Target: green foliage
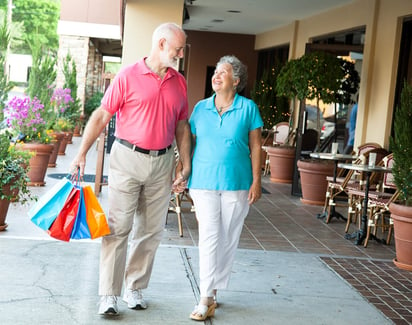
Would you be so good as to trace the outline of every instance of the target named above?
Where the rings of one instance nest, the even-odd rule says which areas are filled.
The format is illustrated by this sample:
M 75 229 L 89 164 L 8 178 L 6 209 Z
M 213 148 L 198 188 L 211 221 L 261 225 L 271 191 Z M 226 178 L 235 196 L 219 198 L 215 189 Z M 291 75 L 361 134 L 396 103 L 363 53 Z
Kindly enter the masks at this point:
M 319 100 L 326 104 L 333 103 L 345 103 L 349 101 L 352 93 L 356 93 L 359 83 L 359 77 L 354 67 L 333 55 L 325 52 L 312 52 L 301 57 L 287 62 L 282 68 L 279 73 L 278 80 L 276 85 L 278 93 L 290 98 L 296 98 L 300 101 L 307 99 L 312 100 L 316 100 L 316 105 L 318 109 L 318 122 L 320 119 Z
M 390 144 L 394 159 L 394 165 L 392 171 L 394 177 L 394 181 L 397 187 L 400 191 L 400 198 L 407 206 L 412 206 L 412 126 L 412 87 L 405 80 L 401 93 L 400 103 L 396 109 L 394 117 L 394 136 L 390 138 Z
M 65 78 L 65 82 L 63 88 L 67 88 L 71 89 L 71 95 L 73 99 L 73 102 L 69 103 L 68 107 L 62 115 L 67 118 L 71 121 L 74 126 L 79 122 L 80 118 L 80 109 L 81 105 L 80 101 L 77 97 L 77 87 L 78 89 L 77 80 L 77 69 L 74 60 L 69 53 L 68 53 L 63 63 L 63 73 Z
M 278 96 L 276 90 L 276 84 L 278 69 L 274 67 L 269 70 L 264 71 L 261 79 L 257 80 L 251 92 L 251 97 L 258 107 L 264 123 L 264 129 L 271 129 L 276 124 L 288 120 L 290 115 L 289 112 L 289 100 L 285 97 Z
M 87 100 L 84 107 L 84 111 L 87 116 L 90 117 L 90 116 L 95 109 L 99 107 L 101 103 L 101 99 L 103 98 L 103 93 L 101 92 L 96 92 Z
M 23 204 L 30 200 L 35 199 L 27 185 L 30 180 L 27 175 L 29 162 L 31 155 L 29 152 L 17 150 L 14 145 L 10 145 L 10 135 L 6 132 L 0 134 L 0 199 L 12 200 L 15 202 L 19 202 Z M 8 190 L 5 186 L 9 186 Z
M 39 41 L 41 45 L 47 48 L 51 51 L 57 50 L 59 44 L 58 43 L 57 26 L 60 13 L 60 1 L 56 0 L 13 0 L 13 5 L 12 18 L 13 22 L 19 22 L 23 24 L 25 33 L 24 36 L 24 42 L 20 43 L 12 44 L 12 51 L 15 53 L 30 53 L 30 45 L 34 40 Z M 7 1 L 2 0 L 0 4 L 0 8 L 7 10 Z
M 24 42 L 23 38 L 25 34 L 23 22 L 21 22 L 11 21 L 11 24 L 7 26 L 8 28 L 9 33 L 10 37 L 10 50 L 12 50 L 19 46 L 21 46 Z M 7 17 L 7 8 L 2 9 L 2 7 L 0 4 L 0 22 L 5 22 L 3 23 L 8 24 Z
M 115 62 L 106 62 L 104 67 L 104 71 L 107 73 L 111 73 L 115 74 L 119 71 L 121 67 L 121 63 Z
M 288 61 L 282 68 L 279 73 L 277 85 L 276 85 L 278 93 L 290 98 L 296 97 L 298 100 L 311 99 L 321 100 L 325 103 L 331 103 L 335 101 L 336 95 L 341 87 L 341 84 L 345 77 L 344 72 L 341 67 L 341 61 L 336 57 L 330 54 L 323 52 L 313 52 L 296 59 Z
M 27 91 L 28 96 L 33 100 L 36 96 L 44 106 L 44 119 L 49 123 L 48 127 L 51 127 L 55 119 L 55 113 L 51 103 L 51 99 L 57 74 L 56 67 L 57 58 L 52 53 L 45 51 L 39 42 L 32 42 L 31 46 L 33 62 L 30 73 Z
M 0 121 L 4 120 L 4 115 L 3 110 L 5 106 L 4 102 L 8 99 L 8 92 L 12 89 L 14 84 L 8 81 L 8 78 L 6 74 L 5 67 L 6 61 L 5 63 L 7 49 L 9 45 L 10 41 L 10 35 L 9 30 L 7 25 L 7 21 L 4 16 L 0 23 Z

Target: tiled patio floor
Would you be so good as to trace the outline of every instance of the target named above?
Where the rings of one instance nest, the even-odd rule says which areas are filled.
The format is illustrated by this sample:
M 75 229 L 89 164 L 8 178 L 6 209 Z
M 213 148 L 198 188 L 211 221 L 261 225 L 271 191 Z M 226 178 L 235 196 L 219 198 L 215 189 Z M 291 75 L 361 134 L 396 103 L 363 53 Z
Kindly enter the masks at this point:
M 391 262 L 395 256 L 394 240 L 392 239 L 390 245 L 385 245 L 370 239 L 367 247 L 354 245 L 354 241 L 345 239 L 345 222 L 338 219 L 333 219 L 327 224 L 316 218 L 316 214 L 322 212 L 323 207 L 302 204 L 299 197 L 290 195 L 292 185 L 271 183 L 267 176 L 261 181 L 265 192 L 257 204 L 253 205 L 245 222 L 244 228 L 240 239 L 239 248 L 259 250 L 293 252 L 318 255 L 329 267 L 358 291 L 377 308 L 396 324 L 412 324 L 412 272 L 400 270 Z M 185 208 L 183 212 L 183 237 L 178 236 L 177 219 L 173 213 L 169 214 L 162 244 L 171 245 L 196 246 L 198 238 L 195 216 L 190 211 L 188 203 L 185 203 Z M 345 209 L 341 207 L 337 210 L 345 214 Z M 356 230 L 353 224 L 350 232 Z
M 383 245 L 373 240 L 369 241 L 367 248 L 355 245 L 352 240 L 346 240 L 344 230 L 346 223 L 342 220 L 334 218 L 327 224 L 316 218 L 316 214 L 321 213 L 324 207 L 302 204 L 299 197 L 290 195 L 291 185 L 273 183 L 265 176 L 262 183 L 263 187 L 267 193 L 263 194 L 258 203 L 252 206 L 246 221 L 241 237 L 239 247 L 244 249 L 271 250 L 291 252 L 308 253 L 324 255 L 342 256 L 392 260 L 395 256 L 395 249 L 393 239 L 389 245 Z M 185 203 L 185 209 L 183 209 L 183 237 L 179 237 L 177 226 L 177 219 L 173 212 L 169 214 L 163 242 L 165 244 L 197 246 L 197 225 L 194 214 L 189 211 L 188 203 Z M 337 209 L 346 215 L 343 207 Z M 354 223 L 350 231 L 356 230 Z
M 382 312 L 396 324 L 412 324 L 412 279 L 411 272 L 399 269 L 390 261 L 357 259 L 349 258 L 321 257 L 322 261 L 326 264 L 347 282 L 357 290 L 361 295 Z

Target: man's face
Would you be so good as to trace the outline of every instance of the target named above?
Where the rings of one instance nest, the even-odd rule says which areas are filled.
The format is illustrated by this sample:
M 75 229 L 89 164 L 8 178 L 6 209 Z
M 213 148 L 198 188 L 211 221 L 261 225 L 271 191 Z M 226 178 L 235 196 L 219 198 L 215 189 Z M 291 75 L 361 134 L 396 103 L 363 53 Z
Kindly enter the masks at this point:
M 186 39 L 184 35 L 177 35 L 169 40 L 164 39 L 164 44 L 163 49 L 160 53 L 160 57 L 161 61 L 164 65 L 168 67 L 177 68 L 178 63 L 180 59 L 184 57 L 184 51 L 186 47 Z

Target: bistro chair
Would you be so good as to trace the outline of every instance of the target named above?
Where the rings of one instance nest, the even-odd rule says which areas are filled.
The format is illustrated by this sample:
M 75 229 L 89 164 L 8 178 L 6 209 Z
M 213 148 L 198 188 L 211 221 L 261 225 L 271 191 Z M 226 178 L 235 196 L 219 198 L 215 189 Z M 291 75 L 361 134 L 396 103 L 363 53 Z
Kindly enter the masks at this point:
M 171 212 L 176 213 L 177 216 L 179 233 L 180 237 L 183 237 L 183 232 L 182 211 L 182 203 L 187 202 L 191 205 L 189 212 L 195 212 L 194 203 L 189 193 L 189 189 L 185 189 L 182 193 L 174 192 L 172 190 L 168 211 Z M 180 163 L 177 147 L 175 147 L 174 150 L 176 161 L 176 170 Z M 168 214 L 166 217 L 166 225 L 167 221 Z
M 367 142 L 369 143 L 365 143 L 358 146 L 357 151 L 358 156 L 373 149 L 375 149 L 382 148 L 380 144 L 372 142 Z
M 365 177 L 363 173 L 354 173 L 354 177 L 358 180 L 348 185 L 348 188 L 346 192 L 347 196 L 348 207 L 347 214 L 347 223 L 345 228 L 345 232 L 347 233 L 352 222 L 352 220 L 355 224 L 358 220 L 360 223 L 360 216 L 362 209 L 363 197 L 364 193 Z M 376 148 L 371 150 L 367 151 L 360 155 L 360 163 L 364 164 L 368 163 L 368 158 L 370 153 L 376 153 L 376 166 L 384 166 L 384 162 L 383 160 L 389 153 L 386 149 L 382 148 Z M 375 191 L 381 182 L 383 177 L 382 173 L 373 173 L 370 177 L 370 191 Z M 362 195 L 357 195 L 360 193 Z
M 378 228 L 380 228 L 383 235 L 387 230 L 388 234 L 385 243 L 389 245 L 393 229 L 393 224 L 389 212 L 389 207 L 390 203 L 396 200 L 399 195 L 399 193 L 393 181 L 393 175 L 389 172 L 384 173 L 378 173 L 382 175 L 377 184 L 376 189 L 368 192 L 368 215 L 367 232 L 363 247 L 367 247 L 368 241 L 372 236 L 376 238 Z M 364 198 L 364 192 L 365 191 L 353 188 L 349 188 L 349 195 L 356 197 L 356 203 L 357 207 L 356 215 L 359 216 L 362 209 L 362 205 Z M 378 165 L 390 168 L 393 166 L 393 154 L 389 154 L 384 157 Z M 350 221 L 348 216 L 347 230 Z M 376 182 L 376 177 L 374 181 Z
M 361 189 L 364 184 L 364 175 L 360 174 L 356 176 L 355 170 L 348 170 L 344 177 L 338 177 L 335 182 L 332 177 L 327 177 L 328 182 L 326 195 L 325 196 L 324 211 L 328 211 L 328 216 L 326 220 L 327 224 L 330 220 L 332 206 L 348 206 L 348 214 L 347 225 L 345 229 L 347 233 L 353 214 L 357 211 L 352 208 L 358 201 L 355 202 L 355 196 L 349 193 L 349 188 Z M 367 161 L 370 153 L 373 152 L 377 154 L 377 161 L 381 161 L 384 156 L 388 154 L 388 150 L 381 148 L 368 150 L 370 151 L 365 150 L 356 160 L 351 163 L 356 164 L 362 164 Z M 371 178 L 370 184 L 374 184 L 377 182 L 375 174 Z
M 274 146 L 284 144 L 287 142 L 289 134 L 289 123 L 287 122 L 279 122 L 281 123 L 277 123 L 273 128 L 274 132 L 273 143 Z

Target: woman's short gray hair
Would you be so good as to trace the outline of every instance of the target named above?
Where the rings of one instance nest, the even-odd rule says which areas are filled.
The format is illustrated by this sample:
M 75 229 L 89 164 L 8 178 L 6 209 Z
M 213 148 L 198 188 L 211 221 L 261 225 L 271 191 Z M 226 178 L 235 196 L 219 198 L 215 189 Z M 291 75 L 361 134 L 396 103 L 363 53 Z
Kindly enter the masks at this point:
M 232 66 L 233 74 L 234 79 L 238 79 L 240 81 L 239 82 L 236 88 L 236 92 L 241 92 L 245 87 L 247 83 L 248 75 L 247 70 L 247 66 L 242 63 L 236 56 L 232 55 L 228 55 L 221 57 L 217 64 L 216 63 L 216 67 L 220 65 L 220 64 L 227 63 L 231 65 Z

